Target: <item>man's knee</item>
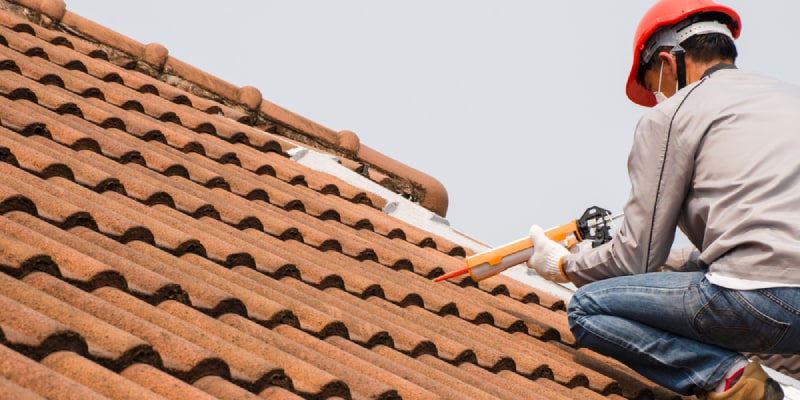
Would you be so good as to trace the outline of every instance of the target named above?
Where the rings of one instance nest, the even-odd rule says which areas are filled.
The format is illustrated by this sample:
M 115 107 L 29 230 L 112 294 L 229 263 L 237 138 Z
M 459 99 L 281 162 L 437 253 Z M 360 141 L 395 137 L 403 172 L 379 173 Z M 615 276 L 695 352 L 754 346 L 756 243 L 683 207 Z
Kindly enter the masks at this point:
M 567 315 L 569 327 L 578 344 L 580 344 L 580 338 L 583 337 L 583 333 L 580 321 L 588 317 L 589 314 L 585 305 L 586 304 L 585 293 L 582 289 L 578 289 L 573 295 L 567 307 Z

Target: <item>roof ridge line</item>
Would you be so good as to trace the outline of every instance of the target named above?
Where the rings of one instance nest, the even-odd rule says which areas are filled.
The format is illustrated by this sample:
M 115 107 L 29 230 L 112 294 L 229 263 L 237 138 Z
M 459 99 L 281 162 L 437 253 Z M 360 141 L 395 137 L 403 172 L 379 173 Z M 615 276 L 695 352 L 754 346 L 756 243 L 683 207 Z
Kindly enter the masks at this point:
M 278 114 L 277 122 L 282 123 L 323 140 L 330 145 L 339 146 L 354 153 L 358 151 L 358 138 L 350 131 L 337 132 L 264 99 L 259 89 L 252 86 L 239 87 L 219 77 L 204 71 L 171 55 L 166 47 L 158 43 L 145 44 L 87 18 L 68 10 L 63 0 L 4 0 L 31 9 L 39 15 L 25 15 L 26 19 L 49 29 L 61 29 L 88 42 L 118 51 L 136 60 L 146 63 L 152 70 L 147 72 L 150 76 L 167 73 L 198 86 L 208 92 L 200 95 L 221 102 L 235 103 L 246 108 L 250 111 L 261 111 L 268 115 L 274 113 Z M 178 82 L 159 79 L 173 86 Z
M 366 146 L 361 145 L 359 138 L 354 132 L 347 130 L 336 131 L 287 109 L 264 99 L 260 90 L 252 86 L 239 87 L 229 82 L 170 55 L 166 47 L 158 43 L 144 44 L 111 29 L 68 10 L 64 0 L 0 0 L 0 4 L 9 2 L 26 8 L 34 12 L 14 12 L 22 17 L 48 29 L 62 30 L 78 38 L 116 53 L 122 58 L 128 58 L 135 62 L 136 69 L 157 79 L 192 93 L 242 110 L 255 116 L 253 125 L 257 126 L 261 122 L 271 122 L 284 127 L 277 135 L 315 147 L 334 152 L 355 161 L 362 160 L 379 169 L 398 182 L 398 190 L 406 191 L 419 200 L 421 205 L 441 216 L 445 216 L 448 208 L 448 196 L 445 187 L 433 177 Z

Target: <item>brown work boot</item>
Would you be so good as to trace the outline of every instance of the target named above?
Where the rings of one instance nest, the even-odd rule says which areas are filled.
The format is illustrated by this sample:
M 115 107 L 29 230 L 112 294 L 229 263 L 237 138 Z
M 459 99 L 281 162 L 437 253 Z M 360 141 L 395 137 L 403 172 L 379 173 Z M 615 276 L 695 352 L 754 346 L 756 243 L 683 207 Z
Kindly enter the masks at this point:
M 738 381 L 730 389 L 723 393 L 709 392 L 705 398 L 709 400 L 782 400 L 784 396 L 782 389 L 779 384 L 768 376 L 757 362 L 750 362 L 744 369 L 744 371 Z

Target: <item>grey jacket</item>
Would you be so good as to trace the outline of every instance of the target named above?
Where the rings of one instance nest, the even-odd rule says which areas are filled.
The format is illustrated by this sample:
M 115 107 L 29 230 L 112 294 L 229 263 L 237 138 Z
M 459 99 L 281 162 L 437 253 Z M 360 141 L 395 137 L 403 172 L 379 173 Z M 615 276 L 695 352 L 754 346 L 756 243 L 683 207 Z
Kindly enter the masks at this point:
M 564 270 L 577 286 L 611 277 L 654 272 L 666 262 L 678 226 L 699 251 L 693 261 L 718 276 L 775 283 L 800 284 L 800 88 L 755 74 L 719 65 L 709 70 L 701 80 L 686 87 L 645 114 L 638 123 L 628 161 L 631 192 L 623 211 L 626 217 L 611 242 L 597 248 L 566 256 Z

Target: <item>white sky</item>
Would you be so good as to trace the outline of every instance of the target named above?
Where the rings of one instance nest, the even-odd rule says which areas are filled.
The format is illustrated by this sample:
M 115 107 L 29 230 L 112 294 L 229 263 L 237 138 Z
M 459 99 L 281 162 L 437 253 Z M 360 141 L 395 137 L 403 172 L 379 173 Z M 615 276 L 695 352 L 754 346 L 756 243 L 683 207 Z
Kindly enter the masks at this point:
M 455 0 L 390 2 L 361 0 L 274 1 L 144 0 L 132 1 L 66 0 L 67 9 L 144 43 L 164 44 L 173 56 L 239 86 L 258 87 L 266 99 L 334 130 L 354 130 L 362 143 L 440 180 L 449 191 L 450 205 L 447 217 L 453 227 L 493 246 L 524 237 L 533 222 L 546 228 L 571 221 L 592 204 L 620 212 L 629 192 L 626 163 L 635 124 L 645 109 L 630 103 L 624 93 L 636 24 L 652 2 L 641 0 L 596 1 Z M 720 2 L 736 9 L 744 21 L 739 45 L 739 66 L 799 84 L 800 53 L 795 50 L 795 26 L 800 4 L 795 0 L 729 0 Z

